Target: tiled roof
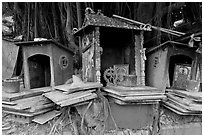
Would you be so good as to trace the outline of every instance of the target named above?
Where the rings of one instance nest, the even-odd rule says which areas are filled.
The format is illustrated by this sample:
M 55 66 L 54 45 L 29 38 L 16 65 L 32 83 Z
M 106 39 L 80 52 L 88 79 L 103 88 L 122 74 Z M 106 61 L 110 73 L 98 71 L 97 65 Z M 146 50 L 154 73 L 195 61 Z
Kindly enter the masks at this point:
M 83 30 L 88 26 L 92 26 L 107 27 L 119 28 L 135 30 L 139 30 L 152 31 L 146 28 L 140 28 L 140 26 L 136 26 L 136 25 L 129 24 L 121 20 L 114 18 L 108 17 L 103 15 L 102 13 L 98 12 L 97 14 L 93 13 L 86 13 L 84 22 L 82 26 L 79 30 L 75 31 L 74 34 L 79 33 Z

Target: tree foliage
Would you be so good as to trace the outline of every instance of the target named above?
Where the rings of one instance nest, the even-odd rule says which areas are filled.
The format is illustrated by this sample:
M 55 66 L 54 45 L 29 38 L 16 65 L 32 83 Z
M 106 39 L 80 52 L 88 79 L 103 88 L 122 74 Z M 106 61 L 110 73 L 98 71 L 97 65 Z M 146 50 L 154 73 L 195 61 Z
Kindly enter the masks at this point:
M 23 35 L 24 41 L 32 40 L 37 37 L 41 37 L 49 39 L 54 39 L 63 44 L 67 46 L 71 46 L 72 48 L 76 48 L 75 42 L 72 35 L 72 29 L 81 27 L 82 22 L 84 18 L 84 14 L 86 7 L 90 7 L 95 11 L 101 9 L 104 15 L 111 17 L 114 14 L 116 14 L 124 17 L 158 26 L 167 28 L 171 28 L 173 21 L 181 17 L 186 19 L 186 21 L 201 21 L 201 7 L 201 3 L 196 2 L 194 3 L 184 3 L 175 2 L 173 3 L 167 2 L 160 3 L 152 2 L 103 2 L 54 2 L 4 2 L 2 10 L 3 15 L 6 14 L 13 15 L 15 22 L 15 35 Z M 149 39 L 156 37 L 156 38 L 161 37 L 161 33 L 154 32 L 148 36 Z M 177 11 L 180 13 L 182 10 L 182 16 L 172 11 Z

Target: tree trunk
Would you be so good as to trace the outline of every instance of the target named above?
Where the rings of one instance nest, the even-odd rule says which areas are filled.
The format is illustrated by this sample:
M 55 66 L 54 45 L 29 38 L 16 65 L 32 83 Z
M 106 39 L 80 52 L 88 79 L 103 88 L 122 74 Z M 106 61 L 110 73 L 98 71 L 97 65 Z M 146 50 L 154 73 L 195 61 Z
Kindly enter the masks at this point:
M 77 16 L 78 24 L 78 28 L 80 28 L 82 23 L 81 9 L 81 5 L 80 2 L 76 2 L 77 12 Z
M 68 3 L 66 3 L 66 9 L 67 15 L 66 22 L 66 26 L 67 36 L 69 43 L 71 40 L 71 19 L 70 15 L 71 17 L 70 12 L 70 4 Z
M 30 32 L 30 3 L 28 1 L 27 12 L 27 34 L 26 41 L 29 41 L 29 38 L 30 34 L 29 36 Z
M 23 11 L 24 9 L 23 16 L 22 29 L 23 36 L 23 40 L 26 41 L 27 41 L 27 31 L 28 17 L 28 9 L 27 11 L 28 6 L 27 8 L 28 4 L 26 2 L 24 5 Z M 20 31 L 20 30 L 19 29 L 19 31 Z
M 18 20 L 18 15 L 22 13 L 19 13 L 18 3 L 16 2 L 14 2 L 14 19 L 15 21 Z M 14 32 L 17 36 L 18 34 L 18 33 L 20 29 L 19 30 L 20 26 L 18 22 L 17 21 L 14 25 Z
M 52 6 L 53 19 L 54 31 L 54 36 L 55 40 L 59 41 L 58 28 L 59 25 L 56 24 L 58 24 L 57 19 L 56 11 L 55 4 L 53 1 Z
M 133 3 L 133 20 L 137 20 L 137 13 L 138 5 L 140 4 L 137 3 Z
M 82 25 L 82 21 L 81 18 L 82 20 L 81 13 L 81 6 L 80 2 L 76 2 L 77 12 L 78 28 L 78 29 L 83 26 L 80 25 Z M 82 66 L 82 60 L 81 62 L 82 55 L 81 57 L 82 53 L 82 48 L 81 37 L 79 37 L 79 60 L 80 58 L 79 63 L 81 68 Z
M 150 4 L 150 2 L 146 3 L 147 2 L 140 2 L 142 3 L 138 3 L 137 14 L 136 12 L 137 20 L 142 22 L 145 23 L 152 23 L 150 22 L 154 14 L 155 3 L 151 2 Z
M 72 36 L 71 23 L 71 15 L 70 10 L 71 6 L 70 8 L 70 3 L 66 3 L 66 8 L 67 14 L 66 25 L 65 29 L 66 27 L 68 42 L 71 44 L 69 45 L 70 47 L 71 48 L 76 51 L 77 51 L 77 47 L 74 41 L 73 34 Z
M 63 42 L 63 43 L 67 43 L 66 36 L 66 32 L 65 28 L 66 24 L 65 25 L 66 21 L 66 18 L 63 11 L 64 11 L 65 8 L 64 3 L 60 2 L 59 1 L 58 6 L 60 13 L 60 23 L 61 21 L 60 29 L 62 33 L 61 38 L 62 36 Z
M 163 4 L 161 3 L 156 3 L 156 11 L 155 15 L 162 15 L 162 10 Z M 162 23 L 161 16 L 156 16 L 156 18 L 154 20 L 154 24 L 159 27 L 162 27 Z M 161 44 L 161 31 L 157 31 L 156 33 L 157 37 L 156 43 L 157 45 Z
M 37 20 L 38 16 L 37 12 L 38 12 L 37 2 L 35 2 L 35 10 L 34 23 L 34 38 L 37 38 L 38 36 L 38 35 L 37 25 L 38 27 L 37 23 L 38 25 Z
M 121 14 L 120 13 L 120 3 L 118 1 L 115 6 L 116 7 L 115 10 L 117 15 Z

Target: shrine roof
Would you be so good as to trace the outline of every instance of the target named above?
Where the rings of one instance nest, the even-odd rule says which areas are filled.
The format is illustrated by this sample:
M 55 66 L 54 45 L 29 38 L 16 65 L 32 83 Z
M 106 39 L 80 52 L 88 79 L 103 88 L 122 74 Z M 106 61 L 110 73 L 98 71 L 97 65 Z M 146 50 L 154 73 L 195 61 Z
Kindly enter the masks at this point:
M 56 41 L 51 39 L 47 39 L 49 40 L 35 41 L 27 41 L 19 42 L 15 42 L 15 45 L 20 46 L 32 46 L 36 45 L 41 44 L 42 47 L 44 44 L 52 43 L 57 46 L 66 50 L 71 51 L 69 52 L 74 53 L 74 50 L 68 47 L 67 47 Z
M 186 48 L 191 49 L 190 46 L 189 48 L 187 44 L 186 44 L 174 41 L 167 41 L 157 46 L 152 47 L 146 50 L 146 54 L 149 54 L 158 50 L 162 48 L 170 47 L 174 45 L 178 47 Z
M 141 31 L 141 30 L 146 31 L 151 31 L 151 29 L 147 28 L 143 26 L 143 27 L 130 24 L 123 21 L 119 19 L 108 17 L 104 15 L 99 11 L 95 14 L 93 11 L 90 13 L 86 12 L 84 22 L 81 28 L 75 31 L 74 34 L 75 35 L 79 35 L 83 32 L 85 32 L 90 29 L 90 28 L 94 26 L 105 27 L 119 28 L 124 29 L 136 30 Z

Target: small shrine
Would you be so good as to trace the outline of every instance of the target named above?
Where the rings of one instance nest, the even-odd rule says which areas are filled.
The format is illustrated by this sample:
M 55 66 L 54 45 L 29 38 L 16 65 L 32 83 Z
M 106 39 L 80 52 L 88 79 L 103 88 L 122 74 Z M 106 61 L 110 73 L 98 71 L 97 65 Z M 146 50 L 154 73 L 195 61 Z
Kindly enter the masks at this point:
M 147 75 L 148 79 L 146 80 L 148 84 L 148 85 L 156 87 L 161 89 L 164 90 L 167 88 L 185 90 L 194 90 L 198 91 L 199 89 L 201 77 L 200 76 L 200 67 L 201 59 L 199 62 L 200 54 L 196 52 L 195 53 L 195 49 L 191 48 L 186 44 L 181 43 L 173 41 L 168 41 L 158 46 L 148 49 L 147 54 Z M 196 89 L 193 89 L 193 84 Z M 196 86 L 197 83 L 197 88 Z
M 20 42 L 14 43 L 18 46 L 22 46 L 23 52 L 23 60 L 24 80 L 24 84 L 26 89 L 28 89 L 44 87 L 52 86 L 53 87 L 57 85 L 64 84 L 68 79 L 72 77 L 73 73 L 73 56 L 74 52 L 70 49 L 53 40 L 45 40 L 41 41 L 34 41 Z
M 177 114 L 180 117 L 185 117 L 185 116 L 191 117 L 198 116 L 202 115 L 202 95 L 201 84 L 202 80 L 201 75 L 201 54 L 196 51 L 196 48 L 190 47 L 186 44 L 174 41 L 168 41 L 160 45 L 149 49 L 148 48 L 147 55 L 148 60 L 147 65 L 147 84 L 155 87 L 160 89 L 165 92 L 167 99 L 163 102 L 163 106 Z M 188 118 L 186 117 L 186 119 L 190 119 Z
M 122 128 L 142 128 L 153 124 L 153 128 L 156 133 L 157 125 L 152 123 L 158 123 L 159 107 L 159 102 L 165 98 L 164 93 L 154 87 L 146 86 L 145 79 L 145 59 L 146 61 L 145 50 L 147 50 L 143 47 L 144 37 L 144 32 L 152 31 L 148 25 L 134 25 L 116 18 L 108 17 L 102 14 L 100 10 L 96 13 L 88 7 L 85 12 L 85 19 L 83 25 L 80 29 L 76 30 L 74 34 L 75 38 L 80 37 L 81 41 L 82 67 L 82 80 L 85 82 L 93 82 L 102 83 L 104 87 L 100 90 L 105 94 L 110 104 L 111 110 L 117 124 Z M 113 121 L 110 118 L 107 128 L 110 129 L 114 127 Z
M 115 85 L 122 81 L 123 75 L 127 75 L 123 77 L 128 77 L 135 79 L 135 85 L 145 85 L 145 50 L 143 47 L 144 36 L 143 35 L 144 31 L 152 31 L 148 26 L 138 26 L 132 25 L 118 19 L 108 17 L 103 15 L 100 10 L 96 13 L 90 9 L 86 9 L 85 19 L 82 27 L 74 33 L 76 38 L 80 35 L 82 46 L 81 48 L 82 52 L 82 71 L 83 81 L 93 81 L 101 83 L 105 85 L 110 84 Z

